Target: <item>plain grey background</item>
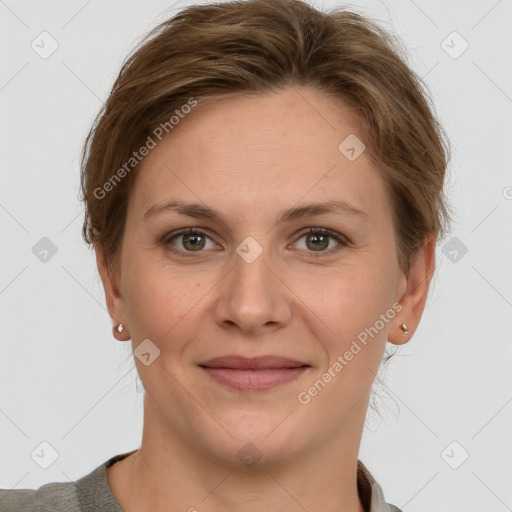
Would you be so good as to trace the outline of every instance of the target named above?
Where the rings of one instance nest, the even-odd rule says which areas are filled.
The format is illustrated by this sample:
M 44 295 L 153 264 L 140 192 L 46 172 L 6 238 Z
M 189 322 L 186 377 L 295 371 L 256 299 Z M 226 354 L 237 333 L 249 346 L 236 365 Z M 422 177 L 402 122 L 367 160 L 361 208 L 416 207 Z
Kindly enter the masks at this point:
M 1 146 L 0 211 L 1 246 L 0 291 L 0 488 L 36 488 L 46 482 L 76 480 L 115 454 L 138 448 L 142 430 L 142 396 L 129 346 L 114 340 L 93 253 L 80 238 L 84 210 L 78 200 L 79 156 L 84 137 L 110 89 L 122 63 L 139 38 L 158 23 L 192 2 L 114 0 L 0 1 L 0 142 Z M 457 215 L 451 234 L 438 245 L 437 267 L 423 319 L 412 341 L 400 348 L 375 391 L 379 396 L 379 414 L 369 410 L 360 456 L 383 488 L 387 500 L 408 512 L 437 511 L 512 511 L 512 386 L 511 382 L 512 254 L 512 152 L 512 46 L 507 34 L 512 24 L 511 0 L 394 1 L 314 2 L 316 8 L 344 5 L 374 19 L 400 36 L 409 51 L 410 65 L 425 79 L 453 146 L 447 187 L 449 200 Z M 42 262 L 41 246 L 53 249 Z M 40 466 L 50 462 L 55 451 L 58 456 L 46 470 Z M 32 454 L 45 452 L 46 462 Z

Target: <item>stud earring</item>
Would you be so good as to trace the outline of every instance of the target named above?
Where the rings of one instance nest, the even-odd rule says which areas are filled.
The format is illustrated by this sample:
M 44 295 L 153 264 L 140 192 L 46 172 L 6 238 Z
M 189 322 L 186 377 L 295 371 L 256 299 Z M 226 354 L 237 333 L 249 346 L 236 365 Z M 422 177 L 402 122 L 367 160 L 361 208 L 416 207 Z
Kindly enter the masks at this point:
M 409 332 L 409 331 L 405 323 L 402 323 L 400 327 L 404 333 L 405 334 Z
M 127 338 L 126 339 L 126 335 L 130 336 L 121 322 L 119 325 L 115 326 L 112 327 L 114 337 L 120 341 L 125 341 L 129 339 L 129 337 Z

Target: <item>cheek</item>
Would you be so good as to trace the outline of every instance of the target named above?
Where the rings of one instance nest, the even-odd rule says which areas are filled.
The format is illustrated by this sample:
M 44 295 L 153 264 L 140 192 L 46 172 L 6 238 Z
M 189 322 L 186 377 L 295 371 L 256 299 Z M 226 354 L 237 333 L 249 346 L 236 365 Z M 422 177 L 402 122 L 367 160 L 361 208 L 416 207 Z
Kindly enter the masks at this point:
M 325 394 L 324 399 L 345 402 L 347 407 L 358 397 L 368 391 L 381 363 L 390 325 L 395 313 L 392 307 L 393 298 L 390 292 L 389 277 L 379 278 L 379 272 L 359 273 L 354 272 L 334 280 L 328 291 L 333 300 L 329 307 L 329 314 L 324 314 L 323 318 L 325 322 L 335 334 L 329 333 L 323 337 L 323 345 L 328 358 L 322 370 L 336 376 L 329 392 Z M 339 414 L 344 414 L 340 409 Z
M 127 315 L 133 321 L 134 334 L 137 339 L 149 338 L 159 345 L 176 330 L 176 326 L 181 324 L 184 317 L 191 308 L 191 300 L 191 296 L 195 290 L 194 282 L 187 279 L 177 277 L 176 270 L 146 261 L 134 261 L 127 269 L 129 287 L 126 299 Z
M 379 318 L 381 313 L 385 313 L 392 305 L 393 292 L 391 272 L 382 267 L 377 258 L 360 258 L 360 263 L 341 266 L 340 270 L 332 271 L 327 274 L 306 279 L 296 280 L 296 284 L 302 281 L 297 294 L 319 320 L 319 324 L 327 335 L 327 339 L 332 340 L 332 345 L 342 347 L 366 328 L 374 324 Z
M 320 380 L 326 383 L 325 390 L 317 394 L 322 396 L 317 403 L 319 411 L 331 408 L 333 417 L 340 422 L 354 405 L 369 392 L 371 385 L 380 365 L 389 327 L 395 315 L 391 283 L 392 279 L 377 262 L 367 267 L 345 269 L 324 282 L 323 293 L 311 290 L 312 310 L 323 320 L 316 325 L 326 325 L 316 330 L 317 338 L 322 344 L 329 359 L 322 363 Z M 316 388 L 315 381 L 310 384 Z M 318 384 L 320 390 L 323 385 Z M 333 404 L 337 404 L 333 410 Z

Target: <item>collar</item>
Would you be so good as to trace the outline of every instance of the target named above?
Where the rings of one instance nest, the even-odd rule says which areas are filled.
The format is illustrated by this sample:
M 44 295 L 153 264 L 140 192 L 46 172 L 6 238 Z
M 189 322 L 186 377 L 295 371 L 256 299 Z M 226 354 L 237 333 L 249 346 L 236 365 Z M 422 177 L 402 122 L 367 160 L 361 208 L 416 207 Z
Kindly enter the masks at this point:
M 87 475 L 76 481 L 78 496 L 83 512 L 96 512 L 99 510 L 106 512 L 123 512 L 119 504 L 115 498 L 109 485 L 106 473 L 106 469 L 115 463 L 127 457 L 138 450 L 131 451 L 116 455 L 110 458 Z M 357 483 L 359 495 L 364 508 L 366 512 L 391 512 L 397 509 L 386 504 L 382 489 L 373 477 L 362 461 L 358 460 L 357 465 Z

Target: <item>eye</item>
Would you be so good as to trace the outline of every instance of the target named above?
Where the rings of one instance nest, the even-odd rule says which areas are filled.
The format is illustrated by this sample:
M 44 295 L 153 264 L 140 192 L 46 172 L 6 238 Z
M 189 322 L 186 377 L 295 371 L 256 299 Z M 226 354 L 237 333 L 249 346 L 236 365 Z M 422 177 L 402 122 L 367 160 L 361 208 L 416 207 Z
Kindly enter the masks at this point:
M 307 252 L 318 253 L 316 254 L 311 254 L 315 257 L 329 255 L 334 251 L 338 250 L 336 247 L 325 250 L 333 244 L 329 243 L 334 239 L 338 245 L 345 246 L 349 245 L 348 239 L 340 233 L 324 228 L 308 228 L 305 233 L 303 233 L 299 240 L 305 239 L 304 247 Z
M 203 232 L 193 228 L 189 228 L 178 232 L 173 232 L 171 236 L 164 237 L 163 242 L 171 251 L 183 256 L 189 257 L 194 255 L 189 253 L 202 252 L 203 249 L 214 249 L 219 246 L 216 244 Z M 182 248 L 178 248 L 172 243 L 176 238 L 178 241 L 177 246 Z M 206 242 L 210 240 L 210 245 Z
M 218 249 L 221 247 L 202 231 L 196 228 L 189 228 L 173 232 L 165 236 L 162 240 L 163 245 L 173 252 L 181 256 L 188 257 L 193 257 L 195 253 L 204 252 L 204 249 Z M 306 239 L 302 249 L 310 253 L 314 257 L 326 256 L 339 249 L 338 247 L 330 247 L 332 239 L 340 246 L 350 246 L 350 241 L 343 235 L 335 231 L 325 228 L 308 228 L 302 234 L 298 240 Z

